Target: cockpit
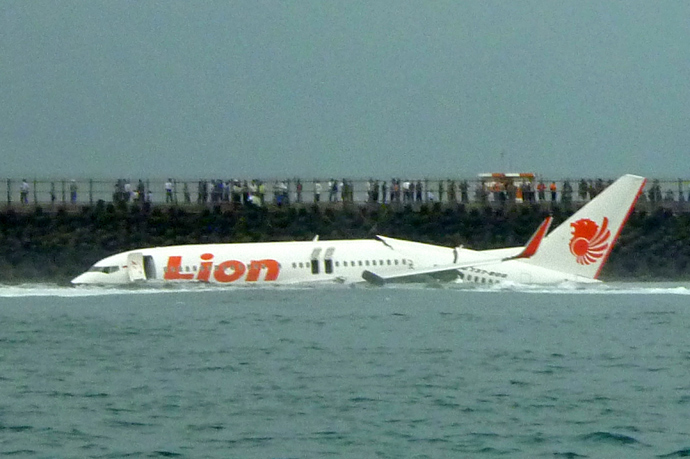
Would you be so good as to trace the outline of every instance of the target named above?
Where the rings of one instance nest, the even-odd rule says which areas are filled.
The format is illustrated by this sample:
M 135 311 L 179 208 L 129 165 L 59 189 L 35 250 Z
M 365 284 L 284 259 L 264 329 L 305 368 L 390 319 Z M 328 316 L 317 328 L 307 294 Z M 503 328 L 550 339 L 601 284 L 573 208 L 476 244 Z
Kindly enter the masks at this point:
M 99 261 L 93 265 L 86 271 L 72 280 L 72 284 L 119 284 L 128 282 L 128 266 L 126 254 L 118 254 Z
M 119 271 L 120 267 L 118 266 L 98 266 L 94 265 L 86 272 L 99 272 L 107 274 L 114 273 L 118 271 Z

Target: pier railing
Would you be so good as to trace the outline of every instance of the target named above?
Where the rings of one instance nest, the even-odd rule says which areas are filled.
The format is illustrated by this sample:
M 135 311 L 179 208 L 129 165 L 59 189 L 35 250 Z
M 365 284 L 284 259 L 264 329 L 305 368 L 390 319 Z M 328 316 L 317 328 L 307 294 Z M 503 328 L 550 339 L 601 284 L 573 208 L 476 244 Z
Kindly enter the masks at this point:
M 175 179 L 171 181 L 156 179 L 135 180 L 53 179 L 0 179 L 0 205 L 15 207 L 38 205 L 45 207 L 93 205 L 100 201 L 107 202 L 145 203 L 182 206 L 204 206 L 227 203 L 242 205 L 250 202 L 255 205 L 287 205 L 311 203 L 348 202 L 363 204 L 411 204 L 439 202 L 443 204 L 463 203 L 496 205 L 505 203 L 526 204 L 570 203 L 582 204 L 588 201 L 605 187 L 611 181 L 598 179 L 586 179 L 587 188 L 581 185 L 582 180 L 536 180 L 528 188 L 496 189 L 491 182 L 475 178 L 469 179 L 378 180 L 372 179 L 312 180 L 296 179 L 223 181 L 214 179 L 192 180 Z M 689 196 L 690 180 L 680 179 L 651 180 L 647 184 L 639 203 L 646 206 L 665 206 L 680 210 L 690 210 Z M 542 194 L 537 188 L 538 182 L 543 182 L 546 188 Z M 549 188 L 553 181 L 557 188 L 554 196 Z

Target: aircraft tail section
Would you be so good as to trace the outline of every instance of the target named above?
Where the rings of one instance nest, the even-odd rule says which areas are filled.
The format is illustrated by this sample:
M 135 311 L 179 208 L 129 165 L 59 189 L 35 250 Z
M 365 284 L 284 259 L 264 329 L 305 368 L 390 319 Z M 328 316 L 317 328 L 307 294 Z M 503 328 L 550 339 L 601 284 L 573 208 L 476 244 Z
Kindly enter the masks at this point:
M 548 231 L 553 219 L 551 216 L 548 216 L 533 235 L 524 247 L 522 251 L 517 255 L 507 259 L 510 259 L 530 258 L 536 254 L 545 235 Z
M 596 279 L 607 259 L 627 219 L 644 188 L 646 181 L 644 177 L 626 175 L 621 177 L 555 229 L 543 239 L 538 251 L 523 262 L 590 279 Z

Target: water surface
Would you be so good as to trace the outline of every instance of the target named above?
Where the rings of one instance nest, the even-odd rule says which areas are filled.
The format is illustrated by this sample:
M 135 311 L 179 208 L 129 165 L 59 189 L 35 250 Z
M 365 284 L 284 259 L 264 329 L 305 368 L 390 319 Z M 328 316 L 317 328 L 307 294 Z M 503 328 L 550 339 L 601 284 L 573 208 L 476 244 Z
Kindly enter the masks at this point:
M 142 456 L 294 458 L 321 457 L 682 457 L 690 454 L 690 339 L 688 335 L 690 288 L 676 284 L 610 284 L 585 288 L 565 285 L 550 289 L 514 286 L 479 289 L 452 285 L 441 288 L 426 287 L 220 288 L 131 289 L 30 285 L 0 288 L 0 454 L 21 457 L 135 457 Z

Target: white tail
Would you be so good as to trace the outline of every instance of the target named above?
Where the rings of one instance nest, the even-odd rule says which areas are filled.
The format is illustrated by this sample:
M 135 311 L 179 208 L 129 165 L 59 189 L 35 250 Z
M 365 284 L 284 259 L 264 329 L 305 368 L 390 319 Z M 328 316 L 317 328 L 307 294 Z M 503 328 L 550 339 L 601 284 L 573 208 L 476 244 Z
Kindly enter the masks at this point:
M 644 177 L 625 174 L 555 229 L 544 239 L 535 255 L 523 262 L 591 279 L 597 278 L 610 253 L 625 223 L 645 185 L 646 181 Z

